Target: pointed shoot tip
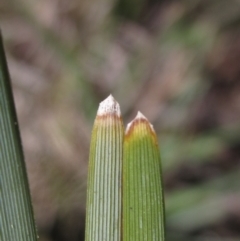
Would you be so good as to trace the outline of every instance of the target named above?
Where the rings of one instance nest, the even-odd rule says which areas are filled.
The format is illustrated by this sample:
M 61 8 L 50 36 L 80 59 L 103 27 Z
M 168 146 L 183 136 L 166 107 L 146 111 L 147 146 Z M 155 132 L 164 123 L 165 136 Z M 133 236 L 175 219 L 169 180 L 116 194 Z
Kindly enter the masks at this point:
M 116 116 L 121 117 L 120 106 L 118 103 L 111 94 L 106 98 L 106 99 L 99 104 L 99 109 L 98 107 L 97 115 L 100 116 L 108 114 L 118 115 Z
M 139 110 L 135 118 L 136 119 L 143 119 L 147 120 L 147 119 Z
M 132 121 L 128 123 L 126 129 L 125 133 L 127 134 L 131 128 L 134 124 L 135 122 L 143 120 L 147 122 L 153 132 L 155 132 L 154 128 L 153 126 L 145 116 L 139 111 L 138 112 L 136 116 Z

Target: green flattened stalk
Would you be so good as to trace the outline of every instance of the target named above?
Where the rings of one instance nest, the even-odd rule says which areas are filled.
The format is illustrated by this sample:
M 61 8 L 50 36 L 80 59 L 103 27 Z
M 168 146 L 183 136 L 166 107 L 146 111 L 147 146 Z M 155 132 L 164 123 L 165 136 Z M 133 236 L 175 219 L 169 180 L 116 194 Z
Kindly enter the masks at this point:
M 123 141 L 124 133 L 119 104 L 115 100 L 111 95 L 100 104 L 93 128 L 91 141 L 89 162 L 88 181 L 87 206 L 86 215 L 86 226 L 85 241 L 120 241 L 121 237 L 121 192 L 122 163 Z
M 144 116 L 139 112 L 137 116 L 127 127 L 124 143 L 123 174 L 123 241 L 165 241 L 165 225 L 164 204 L 163 189 L 160 158 L 156 135 L 152 126 Z
M 0 37 L 0 241 L 36 241 L 37 237 L 34 220 L 26 172 L 18 127 L 14 104 L 6 61 L 1 36 Z

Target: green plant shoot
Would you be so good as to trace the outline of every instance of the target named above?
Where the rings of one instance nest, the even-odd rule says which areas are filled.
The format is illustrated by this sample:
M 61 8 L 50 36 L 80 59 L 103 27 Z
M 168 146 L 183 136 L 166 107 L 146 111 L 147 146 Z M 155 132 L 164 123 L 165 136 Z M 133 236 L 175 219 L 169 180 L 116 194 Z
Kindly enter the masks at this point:
M 34 220 L 28 183 L 22 148 L 21 143 L 14 103 L 8 71 L 1 36 L 0 37 L 0 241 L 37 241 L 37 235 Z
M 122 192 L 121 188 L 122 168 L 123 143 L 124 133 L 119 104 L 115 100 L 111 95 L 101 103 L 99 107 L 93 128 L 91 141 L 89 162 L 88 181 L 87 206 L 86 217 L 86 226 L 85 241 L 120 241 L 121 237 L 121 212 Z
M 123 241 L 165 241 L 165 225 L 164 205 L 163 188 L 159 150 L 156 134 L 152 126 L 144 116 L 139 111 L 138 114 L 134 120 L 127 126 L 124 143 L 123 174 Z

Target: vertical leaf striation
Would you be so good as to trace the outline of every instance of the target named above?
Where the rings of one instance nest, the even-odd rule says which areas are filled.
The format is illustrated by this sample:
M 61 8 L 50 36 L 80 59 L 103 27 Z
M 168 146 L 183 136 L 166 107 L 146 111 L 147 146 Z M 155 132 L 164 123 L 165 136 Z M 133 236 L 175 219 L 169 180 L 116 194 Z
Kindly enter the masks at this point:
M 18 126 L 13 99 L 10 82 L 1 36 L 0 37 L 0 241 L 33 241 L 37 240 L 37 236 L 35 227 L 28 183 L 22 148 L 21 143 Z
M 144 116 L 139 112 L 137 116 L 127 127 L 124 143 L 123 174 L 123 241 L 165 241 L 165 230 L 164 225 L 165 221 L 164 208 L 163 185 L 162 181 L 161 166 L 158 144 L 156 135 L 152 126 Z
M 124 132 L 119 105 L 111 95 L 100 104 L 93 128 L 91 141 L 89 162 L 88 181 L 87 206 L 86 217 L 86 226 L 85 241 L 96 241 L 100 240 L 109 241 L 120 241 L 121 237 L 121 194 L 122 163 L 123 141 Z

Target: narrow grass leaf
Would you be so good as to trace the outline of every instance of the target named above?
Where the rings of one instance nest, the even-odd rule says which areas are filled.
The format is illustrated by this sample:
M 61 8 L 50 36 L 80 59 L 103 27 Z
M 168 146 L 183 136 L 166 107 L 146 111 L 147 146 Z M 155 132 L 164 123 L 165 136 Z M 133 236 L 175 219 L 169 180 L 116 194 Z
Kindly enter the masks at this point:
M 164 203 L 162 179 L 160 158 L 157 138 L 152 126 L 144 116 L 139 111 L 136 117 L 127 127 L 124 144 L 123 173 L 123 241 L 165 241 L 165 226 Z
M 33 241 L 37 240 L 37 236 L 34 221 L 29 189 L 20 137 L 19 132 L 10 82 L 1 35 L 0 38 L 0 241 Z
M 124 134 L 123 125 L 121 117 L 119 105 L 111 95 L 100 104 L 93 128 L 91 141 L 89 163 L 87 200 L 86 221 L 86 226 L 85 241 L 120 241 L 121 237 L 121 187 L 122 165 L 123 140 Z

